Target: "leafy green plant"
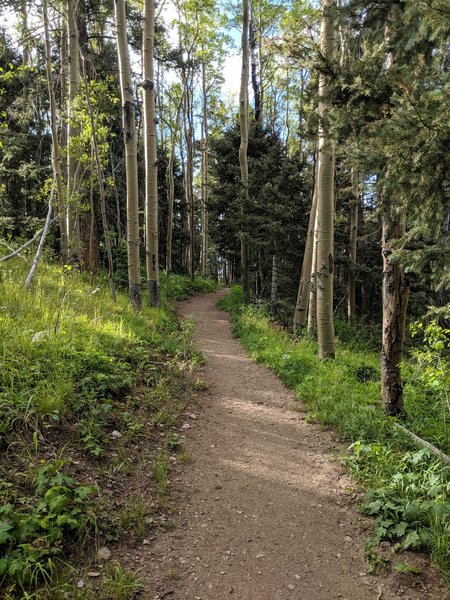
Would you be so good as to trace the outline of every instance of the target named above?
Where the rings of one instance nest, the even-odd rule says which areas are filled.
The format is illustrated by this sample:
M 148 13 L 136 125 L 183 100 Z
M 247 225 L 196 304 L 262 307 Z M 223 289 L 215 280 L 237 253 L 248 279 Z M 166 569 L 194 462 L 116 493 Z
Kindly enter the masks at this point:
M 184 441 L 182 437 L 178 434 L 174 432 L 170 432 L 166 437 L 165 443 L 168 450 L 175 450 L 181 447 L 182 446 Z
M 77 484 L 74 479 L 64 474 L 61 470 L 65 462 L 59 461 L 44 466 L 36 473 L 35 488 L 36 497 L 33 505 L 25 498 L 17 500 L 16 505 L 9 503 L 0 507 L 0 548 L 3 555 L 0 559 L 0 582 L 15 581 L 21 586 L 35 586 L 42 581 L 49 582 L 55 569 L 55 561 L 61 554 L 66 545 L 73 544 L 75 539 L 81 540 L 86 533 L 95 526 L 95 517 L 91 497 L 95 492 L 94 488 Z

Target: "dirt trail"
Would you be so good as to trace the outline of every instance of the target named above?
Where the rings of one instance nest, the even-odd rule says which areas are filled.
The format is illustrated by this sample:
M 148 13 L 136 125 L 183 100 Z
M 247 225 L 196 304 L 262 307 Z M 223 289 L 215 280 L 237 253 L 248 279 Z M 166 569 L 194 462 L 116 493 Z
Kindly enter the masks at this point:
M 219 600 L 224 598 L 246 600 L 390 600 L 396 598 L 428 600 L 442 599 L 446 596 L 432 569 L 426 568 L 420 579 L 412 575 L 391 575 L 386 578 L 368 575 L 362 546 L 367 533 L 361 531 L 360 517 L 355 509 L 351 482 L 339 462 L 333 459 L 329 451 L 334 442 L 331 435 L 306 422 L 303 415 L 292 410 L 294 397 L 273 374 L 250 360 L 239 343 L 232 338 L 228 316 L 214 307 L 222 292 L 197 297 L 181 305 L 181 314 L 193 317 L 197 325 L 197 345 L 207 360 L 202 376 L 209 386 L 205 407 L 197 419 L 186 419 L 193 428 L 186 428 L 189 449 L 195 461 L 179 473 L 172 482 L 178 494 L 178 512 L 174 529 L 158 537 L 147 555 L 148 567 L 147 576 L 154 588 L 148 598 L 178 600 Z

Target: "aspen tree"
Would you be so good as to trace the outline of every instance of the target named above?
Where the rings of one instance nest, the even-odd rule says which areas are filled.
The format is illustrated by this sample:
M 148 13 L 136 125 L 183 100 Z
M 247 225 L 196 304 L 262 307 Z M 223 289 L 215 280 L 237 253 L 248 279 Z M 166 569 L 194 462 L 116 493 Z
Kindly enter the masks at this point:
M 76 0 L 67 0 L 66 6 L 67 16 L 69 83 L 67 105 L 67 214 L 69 251 L 72 255 L 77 253 L 80 238 L 79 231 L 79 226 L 76 203 L 76 196 L 78 189 L 78 182 L 77 182 L 79 167 L 78 160 L 74 155 L 73 144 L 75 137 L 79 135 L 79 130 L 75 123 L 73 106 L 76 98 L 79 92 L 80 84 L 80 60 L 79 37 L 77 22 L 76 8 L 77 4 Z
M 317 264 L 316 268 L 317 288 L 317 328 L 319 348 L 319 355 L 320 359 L 335 358 L 335 351 L 333 308 L 334 235 L 334 181 L 335 159 L 334 145 L 330 135 L 328 117 L 331 88 L 331 75 L 330 70 L 334 60 L 336 41 L 335 22 L 336 0 L 323 0 L 322 7 L 321 38 L 321 53 L 325 63 L 319 74 L 319 153 L 318 176 L 317 227 Z
M 247 152 L 248 146 L 248 90 L 249 56 L 248 31 L 249 25 L 249 4 L 248 0 L 243 0 L 242 5 L 242 64 L 241 79 L 239 103 L 240 103 L 240 126 L 241 140 L 239 152 L 239 160 L 240 166 L 242 187 L 241 192 L 241 259 L 242 283 L 244 298 L 246 302 L 249 300 L 249 253 L 247 228 L 244 222 L 243 223 L 248 204 L 248 191 L 249 181 Z
M 202 152 L 201 175 L 202 216 L 201 220 L 202 226 L 201 251 L 201 273 L 204 278 L 207 274 L 208 254 L 208 213 L 207 209 L 208 197 L 208 122 L 206 72 L 206 65 L 203 59 L 202 66 L 202 87 L 203 105 L 202 128 Z
M 126 7 L 125 0 L 115 0 L 116 29 L 122 109 L 122 117 L 125 148 L 125 162 L 127 189 L 127 248 L 129 288 L 130 301 L 135 310 L 141 310 L 142 304 L 140 266 L 139 235 L 138 173 L 137 164 L 137 151 L 135 117 L 135 103 L 133 91 L 126 25 Z
M 175 190 L 174 169 L 176 150 L 176 143 L 179 139 L 181 143 L 180 128 L 180 116 L 181 110 L 184 100 L 183 92 L 182 91 L 177 105 L 175 121 L 173 127 L 170 127 L 171 147 L 166 173 L 168 210 L 167 223 L 166 256 L 166 271 L 167 275 L 170 275 L 172 271 L 172 261 L 173 219 L 175 195 Z
M 158 173 L 157 152 L 157 139 L 155 105 L 154 59 L 155 5 L 155 0 L 144 0 L 143 25 L 143 45 L 142 58 L 143 62 L 144 118 L 145 189 L 145 236 L 147 281 L 149 304 L 158 307 L 160 300 L 159 263 L 158 250 L 158 200 L 157 177 Z
M 309 304 L 307 330 L 309 335 L 313 337 L 317 337 L 317 248 L 318 244 L 317 233 L 317 205 L 316 207 L 314 223 L 313 243 L 311 265 L 311 277 L 309 299 Z
M 67 224 L 65 204 L 65 199 L 61 166 L 60 146 L 58 136 L 58 129 L 56 117 L 56 104 L 54 87 L 52 78 L 51 55 L 49 24 L 48 5 L 47 0 L 42 0 L 44 26 L 45 46 L 45 52 L 47 83 L 50 102 L 50 112 L 52 139 L 52 164 L 57 193 L 58 211 L 61 241 L 61 257 L 64 264 L 68 259 L 68 247 Z

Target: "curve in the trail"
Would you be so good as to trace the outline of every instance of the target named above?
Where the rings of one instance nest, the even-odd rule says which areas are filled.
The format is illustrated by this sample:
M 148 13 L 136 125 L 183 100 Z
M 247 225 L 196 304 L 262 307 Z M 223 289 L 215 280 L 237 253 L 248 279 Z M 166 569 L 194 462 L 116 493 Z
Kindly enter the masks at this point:
M 188 431 L 189 447 L 195 461 L 173 481 L 180 497 L 176 527 L 157 540 L 151 551 L 151 570 L 154 587 L 151 598 L 167 598 L 179 600 L 218 600 L 227 598 L 245 600 L 369 600 L 398 598 L 398 588 L 388 584 L 387 580 L 368 575 L 363 555 L 364 534 L 361 530 L 350 481 L 338 461 L 332 459 L 329 448 L 333 441 L 329 434 L 306 422 L 301 414 L 293 410 L 293 396 L 267 368 L 255 365 L 232 335 L 228 316 L 215 307 L 221 292 L 197 297 L 181 305 L 182 316 L 193 318 L 197 328 L 197 346 L 207 359 L 201 376 L 209 386 L 205 407 Z M 427 592 L 423 585 L 418 591 L 411 589 L 399 596 L 406 599 L 434 600 L 443 596 Z

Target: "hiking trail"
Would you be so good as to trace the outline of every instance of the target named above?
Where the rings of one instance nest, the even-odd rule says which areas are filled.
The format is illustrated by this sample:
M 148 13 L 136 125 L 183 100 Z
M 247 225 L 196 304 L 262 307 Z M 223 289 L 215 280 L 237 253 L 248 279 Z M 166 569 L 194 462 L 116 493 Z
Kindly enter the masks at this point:
M 228 315 L 215 307 L 224 291 L 196 297 L 179 305 L 181 315 L 195 320 L 197 346 L 207 360 L 201 375 L 209 387 L 203 398 L 204 405 L 198 414 L 187 416 L 185 430 L 188 448 L 193 457 L 193 463 L 175 472 L 171 481 L 177 497 L 174 529 L 159 534 L 146 553 L 147 566 L 143 571 L 150 588 L 149 599 L 192 600 L 290 600 L 440 600 L 448 597 L 436 573 L 422 555 L 407 553 L 408 564 L 420 564 L 421 576 L 411 574 L 369 575 L 363 544 L 371 532 L 366 520 L 356 510 L 355 484 L 330 450 L 342 448 L 334 435 L 306 422 L 292 393 L 266 368 L 253 363 L 237 340 L 233 339 Z

